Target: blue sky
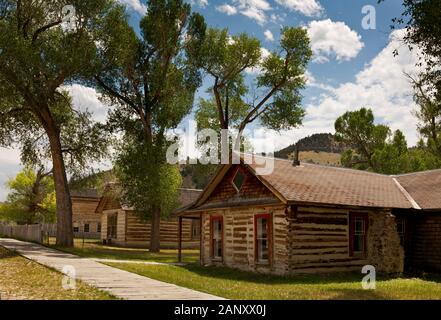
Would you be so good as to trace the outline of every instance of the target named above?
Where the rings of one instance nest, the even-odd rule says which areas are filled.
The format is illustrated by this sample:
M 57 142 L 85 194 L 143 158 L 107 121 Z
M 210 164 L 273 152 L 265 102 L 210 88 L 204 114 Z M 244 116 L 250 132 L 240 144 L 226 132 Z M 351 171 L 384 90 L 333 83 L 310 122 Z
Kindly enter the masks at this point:
M 276 48 L 279 38 L 279 33 L 282 26 L 301 26 L 307 28 L 315 58 L 309 65 L 307 73 L 308 83 L 307 88 L 302 92 L 304 97 L 302 105 L 307 112 L 302 127 L 277 133 L 263 128 L 256 124 L 251 127 L 251 140 L 255 143 L 256 151 L 267 151 L 264 147 L 269 145 L 279 149 L 313 133 L 332 132 L 335 119 L 346 111 L 368 106 L 373 109 L 377 122 L 390 125 L 393 130 L 399 129 L 404 132 L 410 145 L 415 144 L 418 139 L 416 128 L 417 123 L 413 113 L 416 107 L 412 99 L 412 89 L 403 72 L 416 73 L 415 61 L 416 49 L 411 53 L 401 41 L 403 30 L 390 30 L 391 19 L 400 15 L 403 9 L 399 0 L 388 0 L 380 4 L 373 0 L 191 0 L 192 9 L 203 14 L 209 27 L 226 28 L 233 34 L 246 32 L 260 39 L 263 48 L 270 51 Z M 77 108 L 88 109 L 94 113 L 97 120 L 104 121 L 108 108 L 101 103 L 95 90 L 77 85 L 69 87 Z M 18 150 L 0 149 L 0 201 L 4 200 L 6 193 L 4 182 L 15 175 L 20 168 L 19 155 Z M 135 27 L 146 9 L 145 2 L 138 0 L 118 0 L 126 5 L 131 16 L 131 22 Z M 364 15 L 361 9 L 366 6 L 373 6 L 375 10 L 376 24 L 375 29 L 366 30 L 362 26 Z M 400 48 L 400 56 L 394 57 L 392 53 L 395 48 Z M 209 83 L 205 83 L 204 88 L 200 89 L 198 94 L 202 94 Z

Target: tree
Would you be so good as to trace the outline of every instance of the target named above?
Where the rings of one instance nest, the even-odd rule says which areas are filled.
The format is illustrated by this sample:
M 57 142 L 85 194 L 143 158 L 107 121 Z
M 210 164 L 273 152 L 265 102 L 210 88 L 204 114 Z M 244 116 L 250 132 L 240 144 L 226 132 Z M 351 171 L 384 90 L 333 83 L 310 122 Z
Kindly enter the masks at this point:
M 95 32 L 102 20 L 116 10 L 111 0 L 71 1 L 63 0 L 41 1 L 0 0 L 0 116 L 2 127 L 0 141 L 3 146 L 22 145 L 23 154 L 27 157 L 26 152 L 30 150 L 29 145 L 34 145 L 30 139 L 26 139 L 26 143 L 22 144 L 20 138 L 25 137 L 39 138 L 38 134 L 43 133 L 49 146 L 56 193 L 57 217 L 57 246 L 73 246 L 72 210 L 63 151 L 73 152 L 64 148 L 61 137 L 62 133 L 62 123 L 66 124 L 64 116 L 66 110 L 71 110 L 66 114 L 73 116 L 71 104 L 66 102 L 66 96 L 60 88 L 64 84 L 96 74 L 97 58 L 97 40 Z M 72 7 L 67 5 L 73 5 L 75 9 L 75 19 L 71 20 L 72 30 L 68 31 L 64 22 L 65 18 L 63 11 L 72 11 Z
M 227 129 L 236 128 L 241 136 L 247 125 L 258 119 L 266 127 L 277 130 L 298 126 L 301 122 L 305 111 L 300 107 L 301 99 L 300 90 L 304 87 L 305 81 L 304 75 L 306 66 L 312 55 L 306 30 L 302 28 L 290 28 L 286 27 L 282 29 L 280 45 L 277 51 L 269 53 L 266 57 L 262 57 L 262 48 L 258 40 L 245 34 L 229 35 L 228 30 L 208 29 L 202 49 L 201 69 L 213 80 L 210 99 L 200 99 L 196 115 L 199 125 L 208 128 Z M 245 83 L 246 73 L 251 70 L 260 72 L 252 86 Z
M 37 171 L 27 167 L 14 178 L 9 180 L 6 184 L 11 191 L 7 196 L 7 200 L 0 208 L 0 215 L 3 219 L 21 224 L 49 223 L 55 221 L 55 192 L 53 179 L 50 172 L 44 172 L 43 167 Z
M 404 25 L 406 30 L 406 34 L 404 40 L 410 47 L 417 46 L 422 52 L 419 64 L 426 65 L 427 76 L 431 78 L 433 83 L 437 83 L 438 89 L 440 89 L 441 73 L 439 66 L 441 62 L 441 2 L 438 0 L 403 0 L 403 5 L 405 9 L 401 16 L 393 19 L 393 28 Z
M 420 75 L 418 79 L 410 75 L 407 75 L 415 88 L 414 99 L 419 109 L 415 113 L 415 114 L 419 121 L 418 130 L 421 135 L 424 139 L 423 144 L 427 149 L 441 160 L 441 101 L 437 95 L 436 86 L 424 75 Z
M 191 13 L 191 6 L 180 0 L 163 0 L 147 2 L 148 11 L 139 24 L 141 33 L 139 37 L 125 20 L 118 24 L 109 24 L 102 29 L 101 56 L 101 72 L 95 75 L 95 84 L 108 100 L 117 107 L 109 115 L 109 127 L 115 131 L 122 131 L 124 135 L 123 144 L 119 146 L 116 162 L 116 172 L 122 188 L 123 199 L 135 208 L 143 218 L 150 218 L 152 225 L 151 232 L 150 251 L 156 252 L 160 249 L 159 231 L 161 215 L 170 214 L 169 197 L 177 195 L 177 186 L 175 173 L 177 169 L 166 163 L 166 151 L 168 144 L 166 137 L 167 130 L 176 127 L 191 110 L 195 92 L 202 80 L 196 65 L 199 59 L 199 49 L 204 37 L 206 27 L 203 17 L 196 13 Z M 159 192 L 158 188 L 163 185 L 165 192 Z M 124 19 L 124 14 L 120 12 L 119 17 Z
M 363 108 L 359 110 L 347 112 L 337 119 L 335 123 L 336 137 L 337 141 L 343 142 L 347 145 L 352 147 L 343 153 L 341 161 L 343 166 L 363 170 L 368 170 L 385 174 L 397 174 L 438 168 L 441 163 L 434 156 L 427 152 L 423 141 L 416 147 L 409 149 L 404 135 L 400 130 L 396 130 L 393 134 L 388 126 L 376 124 L 374 122 L 374 115 L 370 109 Z
M 344 114 L 335 121 L 336 140 L 352 147 L 343 153 L 342 160 L 343 165 L 350 167 L 355 167 L 361 169 L 365 169 L 369 168 L 376 169 L 375 164 L 372 159 L 375 150 L 383 148 L 390 133 L 390 129 L 384 125 L 374 125 L 374 115 L 370 109 L 363 108 L 354 112 L 349 111 Z

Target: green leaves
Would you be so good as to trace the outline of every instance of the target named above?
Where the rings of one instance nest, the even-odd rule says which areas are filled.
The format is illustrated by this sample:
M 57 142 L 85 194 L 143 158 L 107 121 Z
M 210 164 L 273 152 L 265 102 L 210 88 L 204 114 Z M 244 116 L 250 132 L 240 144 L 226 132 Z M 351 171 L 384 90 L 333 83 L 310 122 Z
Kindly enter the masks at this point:
M 203 125 L 212 124 L 217 121 L 219 128 L 225 129 L 236 126 L 241 132 L 250 123 L 259 119 L 264 126 L 277 130 L 294 127 L 300 125 L 304 114 L 300 107 L 301 99 L 300 91 L 304 86 L 305 82 L 304 75 L 306 66 L 312 55 L 307 34 L 303 28 L 283 28 L 279 50 L 267 54 L 267 50 L 261 47 L 260 41 L 245 34 L 229 35 L 227 29 L 208 29 L 202 49 L 202 60 L 201 67 L 213 81 L 212 93 L 213 97 L 208 100 L 216 105 L 217 112 L 216 116 L 211 112 L 214 107 L 210 106 L 210 113 L 200 109 L 209 105 L 205 102 L 198 105 L 197 115 L 209 114 L 213 117 L 209 120 L 199 117 L 199 127 Z M 250 77 L 250 70 L 259 72 L 251 84 L 245 84 L 245 79 Z M 241 115 L 235 119 L 234 115 Z
M 347 112 L 336 120 L 335 125 L 336 135 L 336 139 L 346 144 L 350 148 L 342 154 L 341 162 L 344 166 L 364 170 L 369 170 L 386 174 L 398 174 L 402 173 L 426 170 L 436 168 L 441 165 L 441 161 L 426 151 L 424 146 L 408 149 L 406 140 L 404 135 L 400 130 L 396 130 L 392 136 L 390 128 L 384 125 L 378 125 L 374 124 L 374 115 L 370 109 L 363 108 L 357 111 Z
M 54 183 L 51 175 L 43 173 L 42 168 L 37 172 L 27 166 L 22 172 L 18 173 L 14 179 L 10 179 L 7 183 L 7 187 L 11 190 L 7 197 L 7 201 L 0 206 L 0 219 L 11 221 L 21 224 L 27 224 L 40 223 L 44 222 L 49 223 L 55 221 L 55 198 Z
M 127 205 L 134 207 L 142 218 L 146 219 L 150 219 L 152 215 L 158 208 L 162 215 L 166 217 L 178 206 L 178 189 L 182 184 L 182 179 L 178 167 L 165 163 L 161 163 L 160 159 L 164 151 L 155 146 L 151 146 L 145 143 L 133 141 L 126 141 L 126 143 L 120 147 L 115 165 L 115 173 L 122 187 L 122 198 Z

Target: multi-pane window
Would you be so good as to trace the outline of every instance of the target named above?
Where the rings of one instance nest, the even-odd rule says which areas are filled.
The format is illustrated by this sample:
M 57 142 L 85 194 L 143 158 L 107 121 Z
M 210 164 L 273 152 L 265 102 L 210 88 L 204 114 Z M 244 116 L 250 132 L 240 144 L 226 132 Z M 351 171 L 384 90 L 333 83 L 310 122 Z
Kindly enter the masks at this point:
M 397 232 L 400 238 L 400 244 L 403 245 L 404 245 L 405 239 L 405 231 L 406 227 L 405 224 L 405 219 L 401 218 L 397 218 L 396 222 Z
M 365 255 L 367 251 L 367 245 L 366 241 L 367 231 L 367 223 L 368 219 L 366 214 L 351 214 L 350 219 L 350 254 L 353 256 L 361 255 Z
M 76 233 L 80 232 L 79 231 L 79 227 L 78 226 L 74 226 L 73 228 L 73 232 Z
M 238 168 L 232 179 L 232 183 L 237 192 L 239 192 L 241 189 L 245 181 L 245 175 L 240 168 Z
M 264 214 L 260 215 L 255 215 L 255 247 L 256 261 L 258 262 L 265 263 L 269 262 L 270 258 L 270 253 L 271 231 L 271 220 L 269 214 Z
M 212 258 L 215 259 L 222 259 L 223 255 L 223 221 L 222 217 L 212 217 L 211 220 L 211 242 Z
M 101 223 L 97 223 L 97 233 L 101 233 Z
M 86 233 L 90 232 L 90 225 L 88 224 L 84 224 L 84 232 Z
M 115 214 L 110 214 L 109 216 L 108 214 L 107 229 L 107 237 L 110 238 L 116 238 L 117 234 L 117 215 Z
M 200 235 L 200 220 L 198 219 L 194 219 L 192 220 L 191 231 L 191 238 L 194 239 L 199 239 Z

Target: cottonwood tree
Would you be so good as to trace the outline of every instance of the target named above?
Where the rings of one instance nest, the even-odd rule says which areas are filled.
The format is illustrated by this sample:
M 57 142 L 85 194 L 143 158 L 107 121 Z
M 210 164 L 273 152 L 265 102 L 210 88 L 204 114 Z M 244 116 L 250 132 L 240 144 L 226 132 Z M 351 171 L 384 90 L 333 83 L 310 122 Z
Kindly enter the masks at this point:
M 96 74 L 95 83 L 106 99 L 116 107 L 109 115 L 109 129 L 123 133 L 123 143 L 118 147 L 115 171 L 121 184 L 123 199 L 135 208 L 143 218 L 151 220 L 151 232 L 150 251 L 157 252 L 160 248 L 159 232 L 161 215 L 170 213 L 172 200 L 177 198 L 179 183 L 178 168 L 166 163 L 166 149 L 168 145 L 166 138 L 167 130 L 177 127 L 180 122 L 191 110 L 195 92 L 202 80 L 196 65 L 199 59 L 199 47 L 204 38 L 206 25 L 202 16 L 191 12 L 191 6 L 181 0 L 147 1 L 147 13 L 140 21 L 140 36 L 125 22 L 105 28 L 101 32 L 103 36 L 101 44 L 102 72 Z M 125 17 L 121 11 L 120 17 Z
M 54 183 L 50 172 L 45 171 L 44 167 L 40 167 L 37 171 L 27 166 L 24 170 L 17 174 L 15 178 L 8 181 L 7 186 L 10 190 L 6 202 L 0 206 L 0 218 L 6 220 L 15 222 L 19 224 L 50 223 L 55 221 L 55 194 Z
M 433 169 L 439 166 L 439 162 L 431 155 L 426 152 L 420 145 L 414 148 L 409 149 L 404 135 L 399 129 L 392 133 L 388 126 L 380 124 L 376 124 L 372 110 L 364 108 L 354 111 L 348 111 L 336 120 L 335 125 L 335 134 L 336 140 L 342 142 L 349 147 L 342 155 L 341 161 L 343 166 L 361 170 L 368 170 L 380 173 L 389 174 L 395 174 Z
M 196 116 L 199 126 L 213 128 L 213 125 L 219 129 L 237 129 L 240 138 L 247 125 L 257 120 L 267 128 L 278 130 L 295 127 L 301 124 L 305 112 L 301 107 L 301 96 L 300 91 L 305 85 L 305 68 L 312 55 L 306 30 L 302 28 L 292 28 L 284 27 L 281 32 L 281 39 L 278 49 L 263 57 L 262 53 L 263 49 L 258 39 L 251 37 L 247 34 L 229 35 L 228 30 L 209 29 L 203 43 L 201 67 L 212 81 L 212 85 L 210 89 L 211 97 L 207 99 L 200 99 Z M 251 72 L 258 72 L 256 79 L 251 83 L 246 83 L 247 75 Z
M 97 58 L 97 40 L 94 32 L 104 18 L 113 12 L 114 8 L 111 0 L 73 1 L 69 0 L 39 1 L 0 0 L 0 118 L 2 123 L 0 141 L 3 146 L 21 145 L 25 155 L 38 153 L 42 150 L 31 150 L 30 146 L 35 145 L 34 140 L 40 141 L 43 134 L 49 147 L 56 193 L 57 219 L 57 246 L 73 246 L 72 217 L 72 209 L 67 178 L 64 152 L 74 153 L 73 148 L 64 148 L 62 140 L 62 127 L 76 127 L 75 121 L 69 122 L 66 117 L 75 117 L 71 105 L 62 89 L 63 84 L 96 74 Z M 72 5 L 75 9 L 75 19 L 70 21 L 69 25 L 63 24 L 67 14 L 73 14 Z M 74 137 L 64 136 L 68 140 Z M 75 148 L 77 152 L 81 148 Z

